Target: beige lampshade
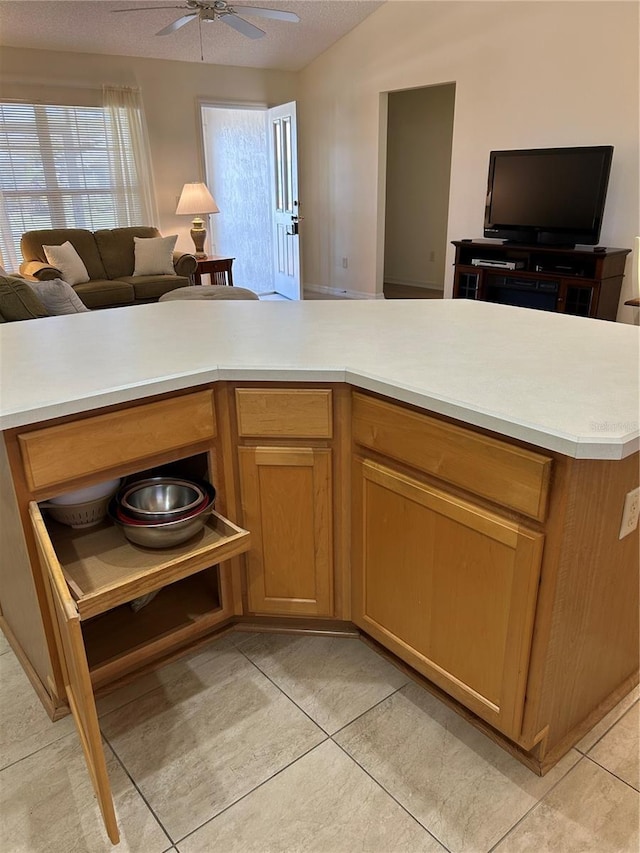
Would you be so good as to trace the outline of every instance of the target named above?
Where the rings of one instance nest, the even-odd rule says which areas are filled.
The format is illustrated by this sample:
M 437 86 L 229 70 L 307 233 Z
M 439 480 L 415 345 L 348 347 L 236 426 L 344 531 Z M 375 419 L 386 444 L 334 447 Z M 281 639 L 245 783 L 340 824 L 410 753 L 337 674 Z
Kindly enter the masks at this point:
M 176 215 L 191 215 L 216 213 L 220 212 L 218 207 L 210 192 L 205 184 L 201 182 L 195 182 L 191 183 L 186 183 L 183 188 L 176 211 Z
M 192 227 L 190 232 L 195 248 L 195 257 L 200 258 L 206 258 L 207 256 L 204 250 L 204 244 L 206 237 L 206 230 L 201 216 L 205 214 L 220 213 L 219 209 L 211 194 L 205 184 L 201 182 L 192 182 L 184 185 L 176 211 L 176 215 L 193 215 Z

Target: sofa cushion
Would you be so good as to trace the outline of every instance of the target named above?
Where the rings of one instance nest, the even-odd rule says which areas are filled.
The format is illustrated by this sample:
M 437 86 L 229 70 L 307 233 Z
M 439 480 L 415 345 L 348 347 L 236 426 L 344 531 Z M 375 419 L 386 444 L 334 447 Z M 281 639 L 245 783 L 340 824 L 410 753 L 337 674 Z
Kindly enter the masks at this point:
M 134 237 L 134 247 L 135 267 L 133 273 L 133 277 L 163 275 L 174 275 L 173 253 L 177 239 L 177 235 L 165 237 L 147 238 Z
M 87 312 L 89 311 L 72 286 L 62 279 L 40 281 L 31 281 L 27 282 L 48 311 L 55 316 Z
M 26 282 L 22 279 L 2 275 L 0 279 L 0 312 L 5 321 L 9 322 L 46 317 L 51 315 Z
M 134 248 L 134 237 L 151 238 L 162 236 L 156 228 L 139 226 L 96 230 L 95 235 L 96 244 L 100 254 L 105 271 L 104 277 L 112 279 L 122 279 L 133 275 L 135 265 Z
M 70 285 L 86 282 L 90 279 L 86 268 L 78 253 L 71 243 L 68 241 L 60 245 L 43 245 L 43 249 L 48 262 L 55 268 L 60 271 L 60 278 Z
M 26 232 L 21 239 L 21 249 L 25 262 L 34 261 L 48 263 L 43 246 L 60 245 L 68 241 L 73 245 L 85 266 L 90 279 L 104 279 L 108 277 L 102 263 L 94 235 L 91 231 L 80 229 L 46 229 Z
M 121 280 L 132 286 L 134 290 L 136 300 L 150 301 L 155 300 L 165 293 L 180 287 L 188 286 L 190 282 L 188 278 L 173 275 L 173 276 L 166 275 L 167 276 L 132 276 Z
M 134 289 L 131 284 L 123 281 L 115 281 L 107 279 L 99 279 L 76 285 L 73 288 L 84 304 L 90 309 L 131 304 L 135 301 Z

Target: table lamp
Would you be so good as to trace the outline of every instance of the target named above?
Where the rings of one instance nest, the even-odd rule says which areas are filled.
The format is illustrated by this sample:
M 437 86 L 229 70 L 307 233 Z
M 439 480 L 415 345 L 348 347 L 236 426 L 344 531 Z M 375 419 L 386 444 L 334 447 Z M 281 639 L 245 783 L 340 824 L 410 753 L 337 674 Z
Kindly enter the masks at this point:
M 176 215 L 195 215 L 190 232 L 196 249 L 195 256 L 199 258 L 205 258 L 204 243 L 207 234 L 201 214 L 220 213 L 219 209 L 206 185 L 201 182 L 192 182 L 184 185 L 176 211 Z

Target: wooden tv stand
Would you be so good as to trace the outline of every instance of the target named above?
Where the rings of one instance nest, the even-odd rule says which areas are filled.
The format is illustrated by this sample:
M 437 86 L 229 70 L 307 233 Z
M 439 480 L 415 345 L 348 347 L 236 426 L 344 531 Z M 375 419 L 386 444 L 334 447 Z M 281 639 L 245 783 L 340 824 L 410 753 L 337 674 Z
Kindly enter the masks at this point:
M 579 246 L 574 249 L 555 246 L 529 246 L 487 239 L 452 241 L 456 248 L 453 297 L 513 304 L 581 316 L 615 321 L 617 313 L 626 260 L 631 249 Z M 491 263 L 509 262 L 516 266 L 512 269 L 492 266 Z M 486 265 L 472 261 L 488 261 Z

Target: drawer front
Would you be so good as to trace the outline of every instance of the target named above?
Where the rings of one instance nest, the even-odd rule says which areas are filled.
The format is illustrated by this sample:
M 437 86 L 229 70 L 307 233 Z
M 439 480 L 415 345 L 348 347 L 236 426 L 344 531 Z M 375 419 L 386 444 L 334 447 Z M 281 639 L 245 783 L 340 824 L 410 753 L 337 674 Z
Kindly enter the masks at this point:
M 239 437 L 332 438 L 332 393 L 330 389 L 236 389 L 236 400 L 238 427 Z
M 552 460 L 544 456 L 385 402 L 355 393 L 353 399 L 353 438 L 356 443 L 372 449 L 504 506 L 539 520 L 545 517 Z
M 26 477 L 30 489 L 36 490 L 160 453 L 211 439 L 216 435 L 215 414 L 212 391 L 202 391 L 42 429 L 20 435 L 19 440 Z

